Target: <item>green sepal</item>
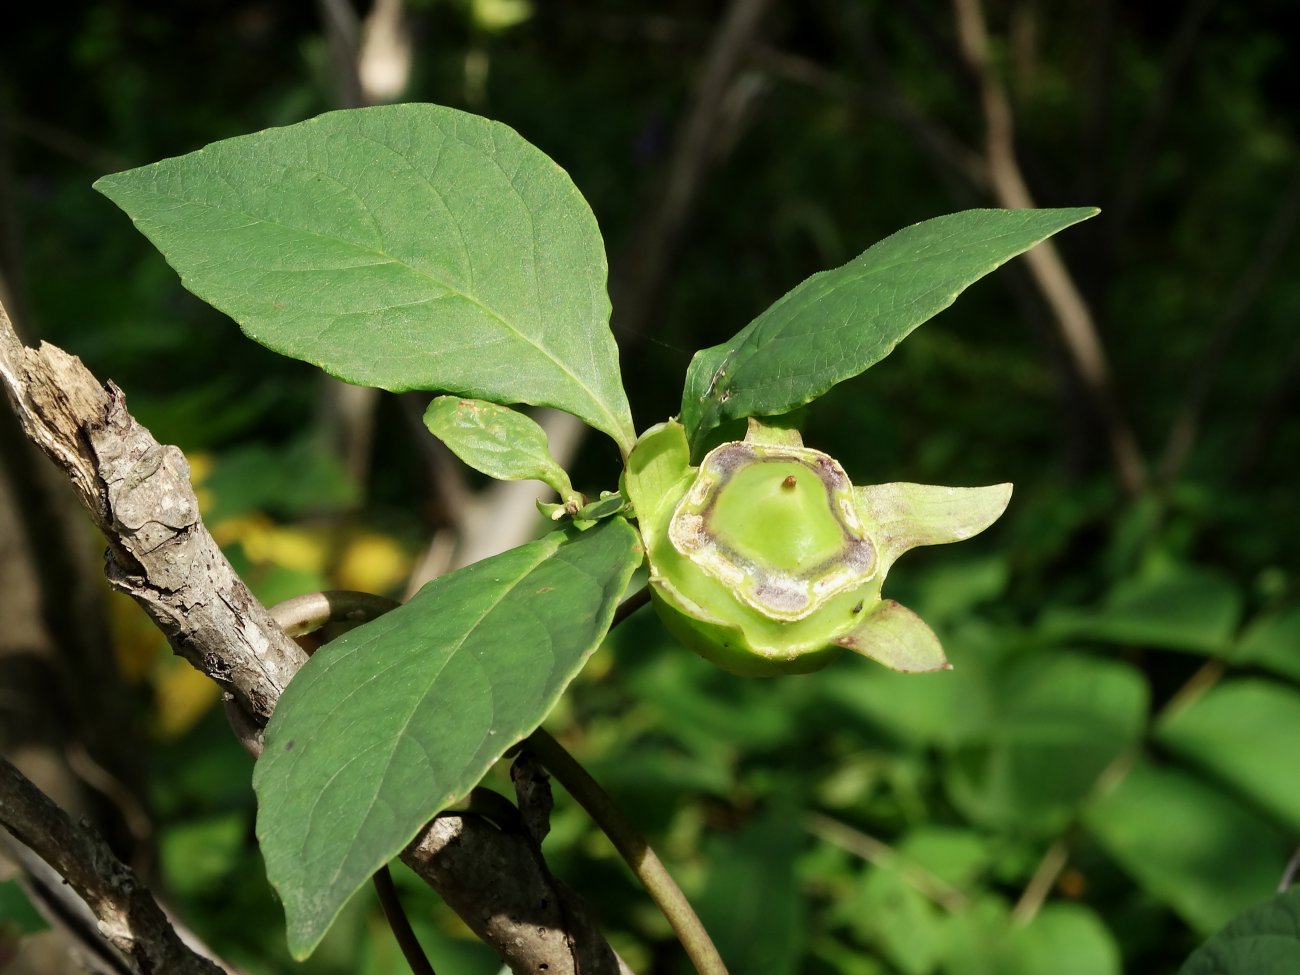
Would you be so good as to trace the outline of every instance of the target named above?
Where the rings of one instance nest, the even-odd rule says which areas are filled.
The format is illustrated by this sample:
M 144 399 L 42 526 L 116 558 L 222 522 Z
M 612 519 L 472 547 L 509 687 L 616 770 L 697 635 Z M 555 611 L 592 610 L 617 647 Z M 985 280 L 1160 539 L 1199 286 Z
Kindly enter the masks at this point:
M 882 574 L 886 573 L 899 556 L 918 546 L 944 544 L 969 539 L 992 525 L 1005 511 L 1012 493 L 1012 484 L 1006 483 L 983 487 L 964 488 L 896 482 L 854 488 L 859 510 L 878 549 Z
M 873 612 L 856 627 L 837 641 L 840 646 L 868 657 L 896 671 L 907 673 L 923 673 L 951 669 L 937 637 L 927 624 L 913 612 L 895 601 L 886 599 L 881 601 Z

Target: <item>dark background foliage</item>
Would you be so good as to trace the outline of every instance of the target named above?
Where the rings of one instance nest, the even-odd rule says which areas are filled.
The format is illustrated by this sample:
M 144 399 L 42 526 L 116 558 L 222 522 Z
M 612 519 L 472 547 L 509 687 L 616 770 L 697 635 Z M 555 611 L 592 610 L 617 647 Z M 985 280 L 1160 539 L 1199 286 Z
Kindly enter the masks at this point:
M 645 613 L 618 632 L 552 719 L 672 861 L 737 972 L 1172 973 L 1194 944 L 1274 888 L 1300 832 L 1300 788 L 1292 745 L 1300 735 L 1300 523 L 1296 518 L 1300 175 L 1297 86 L 1281 0 L 1173 5 L 989 0 L 992 67 L 1010 95 L 1019 163 L 1038 205 L 1101 205 L 1103 213 L 1057 242 L 1093 317 L 1112 370 L 1108 415 L 1086 391 L 1044 293 L 1021 259 L 976 287 L 866 376 L 838 388 L 809 410 L 804 439 L 841 459 L 856 482 L 1016 483 L 1008 516 L 978 541 L 905 558 L 886 591 L 921 611 L 945 639 L 954 673 L 906 680 L 850 659 L 808 678 L 747 682 L 717 672 L 669 642 Z M 343 583 L 398 593 L 431 531 L 449 523 L 449 497 L 427 478 L 427 436 L 396 397 L 381 397 L 362 464 L 334 450 L 327 391 L 309 367 L 269 354 L 185 291 L 150 245 L 89 185 L 98 176 L 342 105 L 321 8 L 256 0 L 159 5 L 90 0 L 16 12 L 0 37 L 0 263 L 6 303 L 27 338 L 59 343 L 121 386 L 141 420 L 190 454 L 213 527 L 264 600 Z M 725 4 L 424 0 L 407 4 L 414 65 L 404 99 L 452 104 L 508 123 L 566 167 L 598 215 L 613 266 L 614 326 L 639 427 L 675 413 L 690 354 L 725 339 L 810 272 L 842 263 L 901 226 L 956 209 L 991 205 L 979 91 L 946 3 L 834 0 L 774 6 L 727 88 L 688 217 L 662 250 L 669 271 L 645 289 L 645 245 Z M 248 769 L 205 689 L 175 665 L 119 597 L 92 598 L 77 640 L 114 651 L 115 671 L 87 695 L 87 660 L 70 654 L 56 681 L 64 724 L 41 739 L 17 717 L 4 722 L 4 748 L 81 749 L 124 787 L 71 777 L 107 830 L 202 935 L 250 971 L 287 971 L 281 924 L 252 843 Z M 666 929 L 583 818 L 562 799 L 548 848 L 556 872 L 598 904 L 615 942 L 640 972 L 682 970 Z M 306 971 L 400 972 L 372 904 L 357 901 Z M 449 972 L 494 972 L 494 964 L 412 879 L 408 892 L 421 931 Z M 1126 488 L 1111 459 L 1115 416 L 1132 429 L 1146 465 L 1145 485 Z M 575 460 L 575 482 L 589 492 L 613 486 L 615 458 L 593 438 Z M 46 515 L 10 436 L 0 457 L 27 525 Z M 38 571 L 44 624 L 69 654 L 49 571 Z M 28 534 L 7 553 L 40 563 Z M 93 544 L 76 553 L 94 571 Z

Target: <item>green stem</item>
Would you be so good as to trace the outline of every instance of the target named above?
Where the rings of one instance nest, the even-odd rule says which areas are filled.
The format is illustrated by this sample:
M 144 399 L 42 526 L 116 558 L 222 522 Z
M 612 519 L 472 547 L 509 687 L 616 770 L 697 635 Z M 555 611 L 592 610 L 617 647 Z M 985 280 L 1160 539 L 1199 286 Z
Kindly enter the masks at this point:
M 425 955 L 401 903 L 388 867 L 383 865 L 373 876 L 372 880 L 384 915 L 403 954 L 414 975 L 437 975 Z
M 708 933 L 678 886 L 654 851 L 604 790 L 558 741 L 540 727 L 525 742 L 525 746 L 534 752 L 552 774 L 589 814 L 611 841 L 669 922 L 699 975 L 727 975 L 727 970 Z
M 651 587 L 647 585 L 625 599 L 616 609 L 611 622 L 610 629 L 611 631 L 627 618 L 651 601 Z

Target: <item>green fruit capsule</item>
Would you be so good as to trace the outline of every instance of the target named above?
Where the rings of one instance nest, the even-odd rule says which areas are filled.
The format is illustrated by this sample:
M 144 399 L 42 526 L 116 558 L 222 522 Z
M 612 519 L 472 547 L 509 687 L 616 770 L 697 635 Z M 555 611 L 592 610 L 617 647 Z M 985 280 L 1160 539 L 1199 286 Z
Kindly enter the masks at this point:
M 796 432 L 751 421 L 747 439 L 715 447 L 696 468 L 691 466 L 684 428 L 673 419 L 644 433 L 630 457 L 624 486 L 636 513 L 650 561 L 652 597 L 662 621 L 681 641 L 724 669 L 748 676 L 817 670 L 847 648 L 902 671 L 921 672 L 949 667 L 935 635 L 914 613 L 880 595 L 886 572 L 896 557 L 916 545 L 955 541 L 976 534 L 999 517 L 1010 497 L 1010 485 L 967 489 L 895 483 L 854 489 L 840 464 L 824 453 L 804 447 Z

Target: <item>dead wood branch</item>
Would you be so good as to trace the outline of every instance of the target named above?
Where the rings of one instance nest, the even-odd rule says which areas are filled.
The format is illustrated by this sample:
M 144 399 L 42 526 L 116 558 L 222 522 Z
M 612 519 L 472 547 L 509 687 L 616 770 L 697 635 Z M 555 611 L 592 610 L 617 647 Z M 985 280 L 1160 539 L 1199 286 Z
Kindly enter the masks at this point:
M 72 483 L 83 506 L 109 542 L 106 571 L 112 585 L 134 597 L 167 636 L 176 652 L 228 690 L 247 713 L 263 724 L 306 654 L 281 630 L 232 569 L 201 521 L 185 458 L 176 447 L 160 445 L 128 412 L 122 392 L 110 383 L 103 385 L 74 357 L 47 343 L 36 349 L 24 348 L 0 305 L 0 377 L 27 435 L 49 456 Z M 576 898 L 550 875 L 534 846 L 463 815 L 437 819 L 414 840 L 403 857 L 517 973 L 547 971 L 556 975 L 615 975 L 620 964 Z M 485 876 L 497 877 L 489 896 L 482 883 Z
M 98 835 L 74 822 L 9 762 L 0 758 L 0 824 L 57 871 L 95 913 L 101 935 L 131 961 L 142 975 L 222 975 L 223 970 L 210 960 L 196 953 L 183 943 L 152 896 L 129 868 L 120 862 Z

